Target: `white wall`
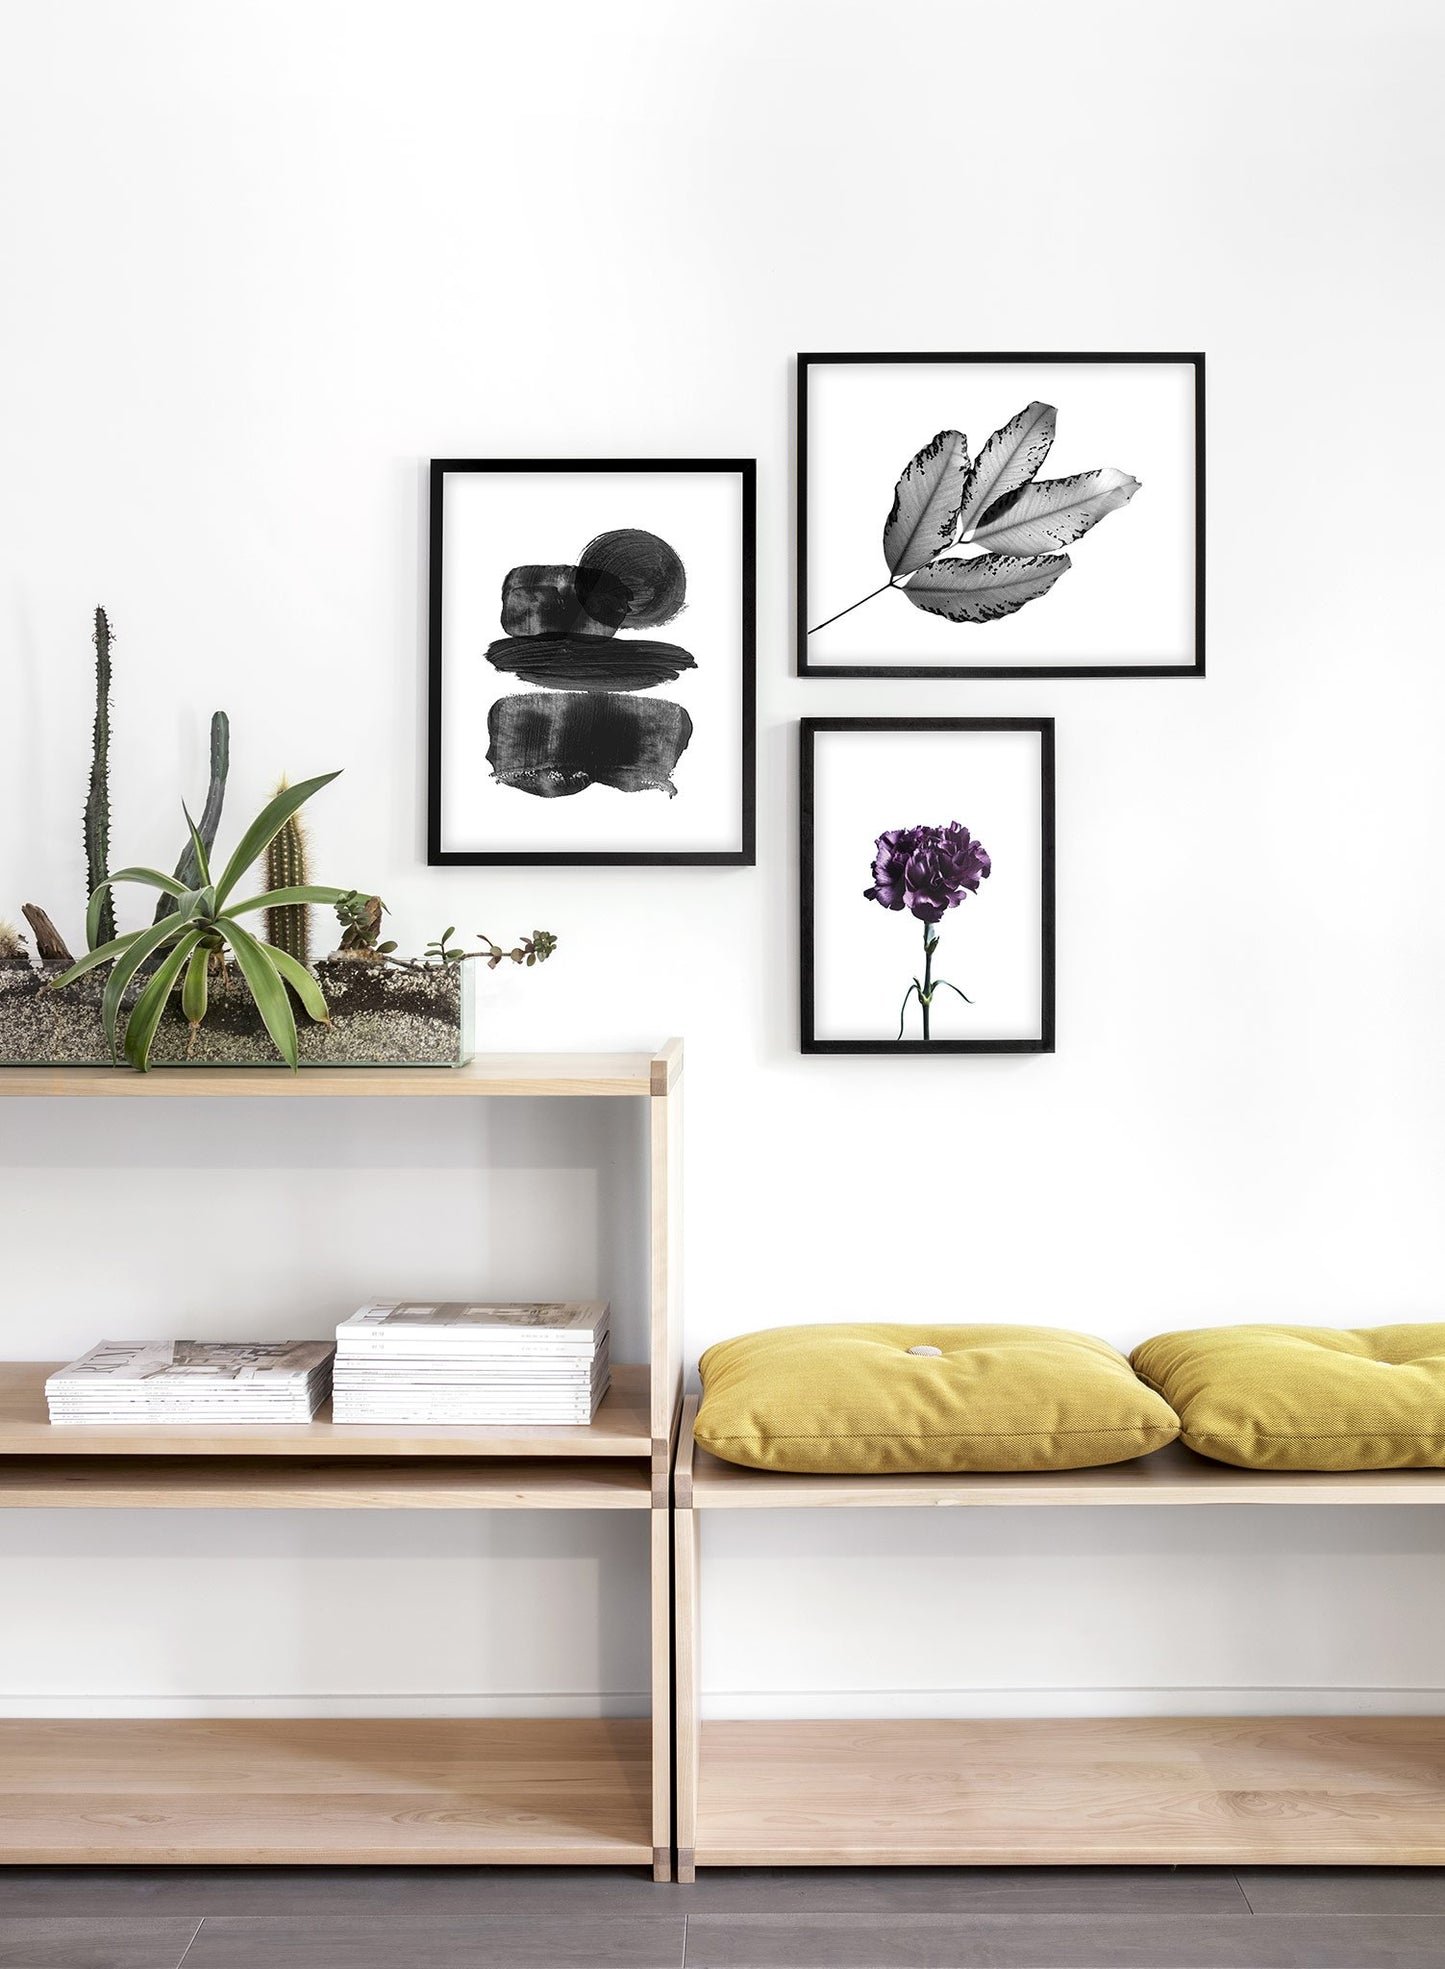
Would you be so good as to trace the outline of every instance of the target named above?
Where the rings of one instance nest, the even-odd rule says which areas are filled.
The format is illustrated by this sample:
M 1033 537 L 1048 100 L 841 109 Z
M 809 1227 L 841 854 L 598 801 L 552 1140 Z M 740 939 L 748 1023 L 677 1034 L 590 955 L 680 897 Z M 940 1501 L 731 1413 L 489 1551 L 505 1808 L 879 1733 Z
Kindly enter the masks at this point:
M 1078 1325 L 1125 1344 L 1174 1324 L 1273 1317 L 1343 1323 L 1439 1315 L 1445 945 L 1439 890 L 1441 666 L 1440 13 L 1428 0 L 1188 0 L 882 9 L 863 0 L 721 0 L 721 4 L 127 0 L 0 8 L 0 731 L 0 915 L 33 898 L 78 928 L 92 605 L 116 621 L 115 846 L 127 858 L 167 859 L 216 704 L 234 720 L 233 818 L 289 772 L 347 768 L 314 817 L 323 875 L 382 889 L 407 941 L 455 923 L 503 936 L 544 924 L 563 940 L 547 971 L 486 986 L 487 1045 L 643 1045 L 677 1029 L 689 1042 L 688 1350 L 757 1323 L 911 1310 Z M 428 871 L 422 864 L 423 462 L 432 454 L 755 454 L 760 462 L 760 859 L 756 871 Z M 1211 360 L 1208 681 L 828 684 L 790 677 L 792 353 L 845 348 L 1207 348 Z M 1234 1514 L 736 1520 L 709 1538 L 708 1680 L 720 1707 L 1146 1707 L 1435 1701 L 1445 1530 L 1408 1513 Z M 555 1115 L 374 1108 L 114 1111 L 7 1104 L 0 1118 L 0 1353 L 60 1357 L 107 1333 L 319 1331 L 373 1290 L 609 1291 L 636 1321 L 636 1140 L 604 1113 L 568 1142 Z M 0 1709 L 258 1702 L 338 1709 L 494 1698 L 567 1707 L 596 1681 L 623 1707 L 645 1686 L 640 1528 L 529 1519 L 14 1515 L 0 1519 Z M 1059 1051 L 1048 1059 L 804 1060 L 796 1052 L 795 720 L 802 714 L 1056 713 L 1059 721 Z

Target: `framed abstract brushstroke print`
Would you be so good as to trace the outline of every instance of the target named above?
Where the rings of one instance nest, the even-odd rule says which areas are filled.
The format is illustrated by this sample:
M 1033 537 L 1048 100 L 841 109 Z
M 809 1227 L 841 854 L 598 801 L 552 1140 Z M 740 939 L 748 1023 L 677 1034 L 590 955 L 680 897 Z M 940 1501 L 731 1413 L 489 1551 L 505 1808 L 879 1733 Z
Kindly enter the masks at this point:
M 428 862 L 433 865 L 751 865 L 755 858 L 755 463 L 737 460 L 436 460 L 431 466 Z
M 798 674 L 825 677 L 1166 677 L 1204 674 L 1204 356 L 1190 353 L 813 355 L 798 357 Z
M 805 1054 L 1047 1053 L 1054 1051 L 1054 720 L 1046 718 L 830 718 L 801 723 L 801 1034 Z

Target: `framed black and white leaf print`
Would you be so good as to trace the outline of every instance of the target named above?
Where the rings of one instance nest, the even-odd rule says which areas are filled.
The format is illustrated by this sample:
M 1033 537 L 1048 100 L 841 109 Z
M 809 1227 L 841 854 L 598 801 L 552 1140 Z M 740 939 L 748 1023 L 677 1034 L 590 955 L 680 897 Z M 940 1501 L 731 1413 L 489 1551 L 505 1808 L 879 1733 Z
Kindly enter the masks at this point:
M 1202 677 L 1204 670 L 1204 357 L 1199 354 L 811 354 L 798 357 L 798 674 L 824 677 Z
M 755 858 L 755 463 L 741 460 L 436 460 L 431 466 L 428 862 L 433 865 L 751 865 Z

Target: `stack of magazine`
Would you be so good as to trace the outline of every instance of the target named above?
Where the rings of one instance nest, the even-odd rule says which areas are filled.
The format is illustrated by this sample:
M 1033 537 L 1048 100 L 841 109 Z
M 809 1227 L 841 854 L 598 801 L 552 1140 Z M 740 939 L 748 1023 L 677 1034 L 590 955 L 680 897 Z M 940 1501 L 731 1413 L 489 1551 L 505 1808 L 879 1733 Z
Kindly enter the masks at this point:
M 309 1422 L 329 1395 L 333 1348 L 328 1342 L 220 1343 L 183 1340 L 121 1343 L 105 1341 L 46 1380 L 49 1421 L 58 1424 L 236 1424 Z
M 365 1306 L 338 1327 L 332 1416 L 335 1423 L 502 1425 L 588 1424 L 609 1387 L 609 1308 L 605 1302 L 492 1304 L 388 1301 Z

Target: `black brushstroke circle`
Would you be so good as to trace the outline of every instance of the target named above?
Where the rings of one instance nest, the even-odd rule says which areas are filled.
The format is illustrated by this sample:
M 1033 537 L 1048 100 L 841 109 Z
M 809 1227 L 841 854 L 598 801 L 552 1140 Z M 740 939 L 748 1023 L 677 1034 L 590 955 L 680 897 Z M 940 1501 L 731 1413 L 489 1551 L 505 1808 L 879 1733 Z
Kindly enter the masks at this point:
M 594 570 L 612 577 L 627 589 L 631 598 L 624 626 L 630 629 L 653 628 L 669 622 L 683 609 L 686 596 L 686 572 L 677 551 L 655 534 L 639 529 L 621 529 L 605 533 L 592 540 L 578 558 L 578 569 Z

